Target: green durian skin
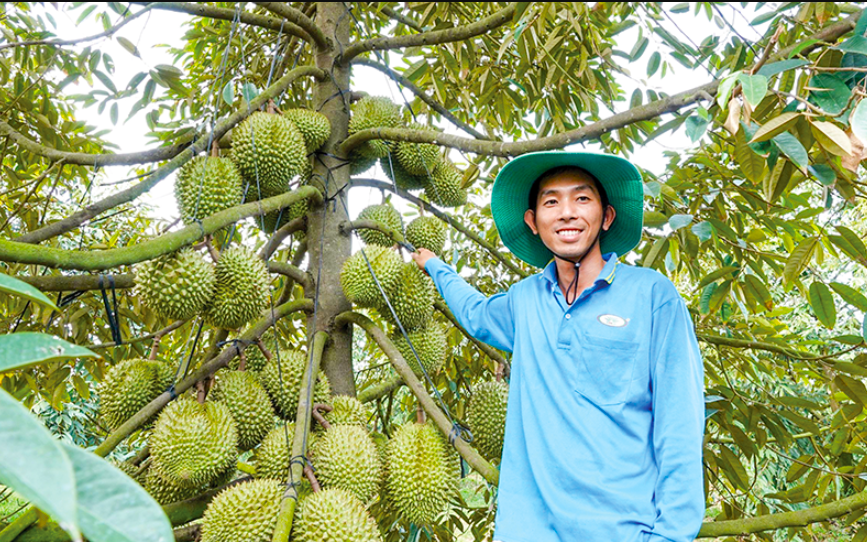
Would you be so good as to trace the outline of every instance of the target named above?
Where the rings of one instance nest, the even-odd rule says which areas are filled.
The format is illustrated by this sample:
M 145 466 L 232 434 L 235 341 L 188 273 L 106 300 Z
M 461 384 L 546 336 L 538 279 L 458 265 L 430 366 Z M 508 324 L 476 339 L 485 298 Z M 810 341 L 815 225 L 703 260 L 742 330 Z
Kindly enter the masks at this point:
M 402 517 L 417 525 L 432 526 L 454 497 L 457 486 L 454 455 L 449 452 L 449 447 L 442 435 L 430 424 L 407 423 L 397 429 L 388 444 L 386 453 L 388 466 L 387 487 L 389 498 Z
M 388 178 L 394 182 L 397 188 L 408 191 L 418 190 L 426 188 L 431 182 L 431 176 L 426 173 L 423 175 L 412 175 L 403 168 L 395 156 L 387 157 L 380 158 L 380 165 Z
M 183 501 L 197 496 L 206 491 L 220 487 L 232 481 L 235 474 L 235 470 L 234 465 L 218 476 L 215 480 L 210 483 L 197 487 L 180 487 L 165 480 L 160 476 L 157 469 L 153 469 L 148 466 L 142 474 L 140 483 L 159 504 L 164 505 Z
M 509 386 L 504 382 L 489 381 L 478 384 L 475 387 L 467 409 L 467 421 L 473 435 L 473 444 L 487 459 L 499 462 L 502 454 L 508 398 Z
M 179 212 L 185 224 L 190 224 L 241 203 L 242 193 L 242 180 L 237 168 L 230 158 L 206 156 L 198 156 L 186 163 L 178 172 L 175 183 L 174 190 Z
M 401 165 L 408 174 L 418 176 L 430 176 L 442 159 L 438 146 L 432 144 L 401 141 L 396 144 L 394 154 Z M 408 127 L 417 131 L 433 131 L 428 127 L 417 123 L 413 123 Z
M 396 291 L 403 262 L 397 252 L 385 247 L 374 245 L 370 245 L 350 256 L 343 264 L 340 280 L 344 294 L 350 302 L 363 307 L 378 307 L 383 303 L 382 294 L 376 284 L 366 262 L 369 261 L 375 275 L 388 298 L 392 299 Z
M 307 109 L 289 109 L 282 112 L 283 117 L 288 119 L 294 123 L 303 136 L 308 154 L 320 148 L 330 136 L 331 132 L 331 127 L 327 117 L 320 112 Z
M 259 479 L 242 482 L 227 488 L 218 494 L 209 504 L 203 516 L 200 542 L 270 542 L 276 524 L 284 489 L 283 485 L 279 480 L 265 479 Z
M 228 407 L 218 402 L 200 403 L 188 396 L 182 396 L 167 406 L 160 414 L 149 440 L 152 462 L 151 468 L 164 480 L 178 487 L 199 487 L 209 484 L 234 467 L 238 454 L 238 435 L 236 425 Z
M 318 440 L 314 451 L 316 474 L 319 481 L 326 488 L 340 488 L 351 492 L 364 503 L 369 502 L 378 494 L 382 476 L 380 458 L 375 444 L 365 428 L 354 425 L 333 425 Z
M 383 542 L 376 522 L 361 501 L 350 492 L 337 488 L 325 489 L 308 497 L 301 503 L 300 514 L 297 523 L 297 530 L 293 536 L 293 541 L 302 542 Z
M 444 248 L 447 237 L 447 227 L 441 220 L 433 216 L 420 216 L 411 221 L 406 227 L 405 232 L 406 240 L 416 248 L 425 248 L 441 256 Z
M 345 395 L 335 395 L 331 401 L 332 411 L 325 413 L 326 420 L 332 425 L 353 425 L 367 429 L 368 412 L 362 403 L 353 397 Z
M 294 438 L 294 431 L 295 423 L 287 422 L 271 429 L 255 452 L 256 456 L 256 478 L 270 478 L 284 481 L 288 479 L 290 455 L 290 451 Z
M 250 344 L 244 349 L 245 363 L 245 371 L 259 378 L 261 373 L 268 361 L 261 349 L 255 344 Z M 240 371 L 240 356 L 235 356 L 229 361 L 228 368 L 233 371 Z M 267 347 L 272 354 L 274 353 L 274 341 L 268 341 Z M 235 345 L 229 345 L 228 348 L 235 349 Z
M 358 220 L 374 220 L 389 228 L 398 234 L 403 235 L 403 221 L 399 212 L 390 204 L 369 205 L 358 214 Z M 390 235 L 376 230 L 362 228 L 358 230 L 359 235 L 366 245 L 376 245 L 390 247 L 394 245 L 395 241 Z
M 100 401 L 99 414 L 105 425 L 111 429 L 117 428 L 163 392 L 173 383 L 175 370 L 166 363 L 154 360 L 138 359 L 128 359 L 120 362 L 111 368 L 97 388 Z
M 278 356 L 274 354 L 260 375 L 260 381 L 268 393 L 278 415 L 283 419 L 292 420 L 296 419 L 299 399 L 302 387 L 304 374 L 308 361 L 307 353 L 295 350 L 285 350 L 280 353 L 278 363 Z M 330 385 L 322 372 L 314 383 L 313 403 L 329 403 L 331 394 Z
M 446 334 L 442 326 L 435 322 L 431 322 L 427 327 L 408 333 L 409 338 L 421 362 L 421 366 L 403 335 L 396 329 L 390 334 L 395 346 L 401 353 L 414 373 L 418 376 L 423 376 L 422 368 L 423 366 L 428 376 L 432 376 L 440 370 L 446 361 L 448 350 Z
M 259 317 L 268 305 L 270 277 L 264 262 L 254 253 L 242 246 L 235 245 L 222 252 L 216 266 L 216 284 L 213 299 L 205 313 L 206 322 L 220 328 L 237 329 L 250 321 Z
M 395 294 L 390 299 L 391 305 L 397 318 L 407 332 L 413 332 L 428 326 L 433 318 L 434 304 L 437 294 L 432 280 L 413 262 L 403 263 Z M 388 306 L 383 303 L 376 308 L 383 318 L 397 328 L 397 322 Z
M 461 187 L 462 175 L 458 169 L 448 161 L 442 161 L 434 171 L 429 185 L 425 187 L 425 194 L 429 200 L 438 205 L 446 207 L 457 207 L 465 204 L 467 200 L 467 192 Z
M 137 264 L 134 268 L 136 287 L 135 293 L 145 305 L 162 317 L 173 321 L 190 319 L 203 311 L 214 295 L 216 276 L 214 265 L 208 261 L 202 253 L 186 248 L 166 256 Z
M 387 127 L 399 127 L 402 123 L 402 118 L 400 112 L 400 108 L 385 97 L 366 96 L 352 105 L 352 115 L 349 122 L 348 133 L 351 135 L 368 128 Z M 386 156 L 390 150 L 387 143 L 381 140 L 369 140 L 355 149 L 355 153 L 359 156 L 369 158 L 380 158 Z
M 261 112 L 255 112 L 233 129 L 232 137 L 232 157 L 236 164 L 243 180 L 248 186 L 248 199 L 257 199 L 249 196 L 261 193 L 263 197 L 279 194 L 288 190 L 290 181 L 307 169 L 306 146 L 302 133 L 291 120 L 280 115 Z
M 224 371 L 217 374 L 216 386 L 208 397 L 209 401 L 217 401 L 226 405 L 231 413 L 238 431 L 238 446 L 240 450 L 245 451 L 251 449 L 261 442 L 272 427 L 275 414 L 269 396 L 253 374 L 245 371 Z
M 350 154 L 349 161 L 350 159 L 350 175 L 353 176 L 358 175 L 367 171 L 376 164 L 379 159 L 378 157 L 366 155 L 353 150 Z

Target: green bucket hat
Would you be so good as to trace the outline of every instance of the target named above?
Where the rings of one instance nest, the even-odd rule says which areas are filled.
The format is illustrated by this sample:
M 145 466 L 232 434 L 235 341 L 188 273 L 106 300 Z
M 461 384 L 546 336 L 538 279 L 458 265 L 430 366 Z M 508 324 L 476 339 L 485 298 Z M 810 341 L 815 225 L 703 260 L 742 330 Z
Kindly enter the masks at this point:
M 621 256 L 637 246 L 641 237 L 643 222 L 643 185 L 640 173 L 634 165 L 625 159 L 614 155 L 583 152 L 545 151 L 525 154 L 512 160 L 501 169 L 493 185 L 491 207 L 494 220 L 504 245 L 520 259 L 538 268 L 544 268 L 554 255 L 524 222 L 524 214 L 527 208 L 530 189 L 535 180 L 548 170 L 563 166 L 576 166 L 587 171 L 599 181 L 608 196 L 609 203 L 616 211 L 616 217 L 609 230 L 601 232 L 600 245 L 602 253 L 614 252 Z

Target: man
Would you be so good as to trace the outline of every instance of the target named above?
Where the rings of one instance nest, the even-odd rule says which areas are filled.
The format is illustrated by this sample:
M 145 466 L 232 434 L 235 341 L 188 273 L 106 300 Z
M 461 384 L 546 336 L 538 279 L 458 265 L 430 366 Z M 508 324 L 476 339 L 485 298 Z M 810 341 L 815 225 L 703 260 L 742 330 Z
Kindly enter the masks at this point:
M 545 270 L 512 286 L 507 292 L 486 299 L 432 253 L 423 249 L 412 255 L 418 265 L 428 272 L 458 321 L 476 338 L 513 354 L 510 387 L 494 540 L 505 542 L 682 542 L 693 540 L 700 527 L 704 509 L 701 452 L 704 418 L 702 365 L 688 309 L 672 283 L 657 271 L 621 264 L 617 258 L 637 246 L 642 230 L 643 185 L 638 170 L 625 159 L 610 155 L 551 151 L 522 155 L 504 166 L 494 182 L 491 211 L 503 242 L 518 258 Z

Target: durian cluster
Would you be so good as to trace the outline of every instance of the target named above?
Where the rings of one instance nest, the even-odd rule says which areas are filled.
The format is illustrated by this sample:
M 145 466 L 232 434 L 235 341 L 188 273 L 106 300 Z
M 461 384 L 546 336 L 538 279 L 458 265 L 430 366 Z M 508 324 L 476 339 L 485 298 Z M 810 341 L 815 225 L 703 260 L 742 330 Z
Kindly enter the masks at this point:
M 382 169 L 398 188 L 406 190 L 423 190 L 429 201 L 445 207 L 458 207 L 467 202 L 467 192 L 462 186 L 463 174 L 449 159 L 441 155 L 435 144 L 370 140 L 353 150 L 350 157 L 350 173 L 354 175 L 362 173 L 370 168 L 379 160 Z M 435 131 L 430 127 L 415 123 L 406 124 L 399 106 L 384 97 L 367 96 L 353 104 L 349 127 L 350 135 L 366 129 L 377 128 L 393 128 L 405 126 L 414 130 Z

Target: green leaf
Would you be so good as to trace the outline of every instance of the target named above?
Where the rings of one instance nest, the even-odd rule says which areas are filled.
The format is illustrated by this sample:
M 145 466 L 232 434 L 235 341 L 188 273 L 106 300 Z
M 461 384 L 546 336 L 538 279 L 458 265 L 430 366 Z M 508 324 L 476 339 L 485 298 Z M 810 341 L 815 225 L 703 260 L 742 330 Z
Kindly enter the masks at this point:
M 656 240 L 644 260 L 641 266 L 649 268 L 653 266 L 661 254 L 667 252 L 669 245 L 669 239 L 664 237 Z
M 808 296 L 810 305 L 821 323 L 828 329 L 833 329 L 836 323 L 836 308 L 831 291 L 824 283 L 814 281 L 809 288 Z
M 807 167 L 807 170 L 818 180 L 825 186 L 832 186 L 836 180 L 836 172 L 829 166 L 825 164 L 814 164 Z
M 712 297 L 716 291 L 719 287 L 717 283 L 713 282 L 705 286 L 699 299 L 699 310 L 701 314 L 705 315 L 710 313 L 710 301 Z
M 166 79 L 177 79 L 183 77 L 183 71 L 176 67 L 172 65 L 164 64 L 159 64 L 155 66 L 155 68 L 162 78 Z
M 861 311 L 867 313 L 867 298 L 858 290 L 847 285 L 836 282 L 831 282 L 830 287 L 847 303 Z
M 711 283 L 715 282 L 721 278 L 728 276 L 735 272 L 741 269 L 738 267 L 731 266 L 727 266 L 716 270 L 710 273 L 703 278 L 700 282 L 696 288 L 700 289 Z
M 790 284 L 795 280 L 809 263 L 812 258 L 813 252 L 818 241 L 818 237 L 810 237 L 802 240 L 791 253 L 785 264 L 783 275 L 785 282 Z
M 655 211 L 647 211 L 644 213 L 643 222 L 645 227 L 657 228 L 662 226 L 668 222 L 668 217 L 662 213 Z
M 690 6 L 688 2 L 683 2 L 685 3 L 678 3 L 671 7 L 671 13 L 683 13 L 689 11 Z
M 867 10 L 864 10 L 860 15 L 853 32 L 854 36 L 864 36 L 867 31 Z
M 834 369 L 838 371 L 846 372 L 846 373 L 861 377 L 867 377 L 867 368 L 862 367 L 856 364 L 848 362 L 835 361 L 833 364 Z
M 234 101 L 234 89 L 233 82 L 229 80 L 224 87 L 221 93 L 221 97 L 226 104 L 231 106 Z
M 765 141 L 771 139 L 781 133 L 786 131 L 796 123 L 801 114 L 797 112 L 787 112 L 773 118 L 760 127 L 753 136 L 749 143 L 755 143 Z
M 837 231 L 839 232 L 843 242 L 839 243 L 835 241 L 835 236 L 829 236 L 829 238 L 855 260 L 863 263 L 867 263 L 867 248 L 858 235 L 848 228 L 841 226 L 836 226 Z
M 862 99 L 858 103 L 851 115 L 849 121 L 852 131 L 856 137 L 863 142 L 867 142 L 867 100 Z
M 837 76 L 832 74 L 820 73 L 811 78 L 809 83 L 810 99 L 826 112 L 835 115 L 840 113 L 844 110 L 848 103 L 851 91 L 846 83 Z
M 772 297 L 768 289 L 758 276 L 752 275 L 746 275 L 744 286 L 747 291 L 757 302 L 768 310 L 772 309 L 774 305 Z
M 865 316 L 865 317 L 862 321 L 862 337 L 866 342 L 867 340 L 867 316 Z
M 847 134 L 841 129 L 832 123 L 823 121 L 811 121 L 811 131 L 823 148 L 832 154 L 839 156 L 847 156 L 852 154 L 852 149 L 851 142 Z
M 61 445 L 41 423 L 24 407 L 0 388 L 0 440 L 3 444 L 0 448 L 0 482 L 13 490 L 55 519 L 62 528 L 74 538 L 78 538 L 77 505 L 73 468 Z
M 111 79 L 105 74 L 99 70 L 95 70 L 94 74 L 111 92 L 115 94 L 118 92 L 116 87 Z
M 793 135 L 787 132 L 783 132 L 772 139 L 772 143 L 800 169 L 805 168 L 808 164 L 809 158 L 806 150 L 799 140 Z
M 742 91 L 746 101 L 755 109 L 764 98 L 768 90 L 768 78 L 762 75 L 749 75 L 742 73 L 738 75 L 738 80 L 741 84 Z
M 122 47 L 135 56 L 141 58 L 140 53 L 137 48 L 135 44 L 134 44 L 129 40 L 123 37 L 117 37 L 118 42 Z
M 650 77 L 654 75 L 658 69 L 660 65 L 661 60 L 661 56 L 659 52 L 655 51 L 651 56 L 648 62 L 647 69 L 647 76 Z
M 669 226 L 675 231 L 688 225 L 693 221 L 693 216 L 688 214 L 677 214 L 672 216 L 671 216 L 668 222 Z
M 835 47 L 836 49 L 847 52 L 867 55 L 867 38 L 859 35 L 854 35 Z
M 0 373 L 29 366 L 34 364 L 88 357 L 97 358 L 101 356 L 83 347 L 69 343 L 62 339 L 47 334 L 35 332 L 19 332 L 0 336 Z
M 255 84 L 249 83 L 245 83 L 242 87 L 242 95 L 243 99 L 249 103 L 251 101 L 259 94 L 259 91 Z
M 686 134 L 690 139 L 694 143 L 698 141 L 706 131 L 711 121 L 692 114 L 686 121 L 685 125 Z
M 848 397 L 863 407 L 867 406 L 867 389 L 862 382 L 844 375 L 838 374 L 834 379 L 834 384 Z
M 745 178 L 754 183 L 759 183 L 764 176 L 765 160 L 748 145 L 746 131 L 742 128 L 736 133 L 735 152 L 735 159 Z
M 118 116 L 118 106 L 117 102 L 114 102 L 111 107 L 110 110 L 110 119 L 112 123 L 112 124 L 116 125 L 117 124 Z
M 75 477 L 80 528 L 90 542 L 174 542 L 174 537 L 171 526 L 162 508 L 140 485 L 105 460 L 74 445 L 63 443 L 64 450 L 72 464 Z
M 705 220 L 694 225 L 691 230 L 699 239 L 702 242 L 706 241 L 712 238 L 713 232 L 713 228 L 711 224 Z
M 47 307 L 56 311 L 61 310 L 51 300 L 40 291 L 34 287 L 20 280 L 0 272 L 0 291 L 10 295 L 14 295 L 22 297 L 30 301 Z
M 637 60 L 643 54 L 647 47 L 649 43 L 649 39 L 646 37 L 642 37 L 635 45 L 629 54 L 629 60 L 633 61 Z
M 729 99 L 732 91 L 737 82 L 738 74 L 731 74 L 722 79 L 719 85 L 716 97 L 717 102 L 721 109 L 725 109 L 728 105 Z
M 770 77 L 786 71 L 810 64 L 809 61 L 801 59 L 789 59 L 763 65 L 757 72 L 757 75 L 762 75 L 769 78 Z
M 749 477 L 743 465 L 740 460 L 727 446 L 724 445 L 719 447 L 722 470 L 728 479 L 738 488 L 745 491 L 749 489 Z
M 81 24 L 82 21 L 96 9 L 97 5 L 96 4 L 90 6 L 83 11 L 78 18 L 76 22 L 76 26 Z

